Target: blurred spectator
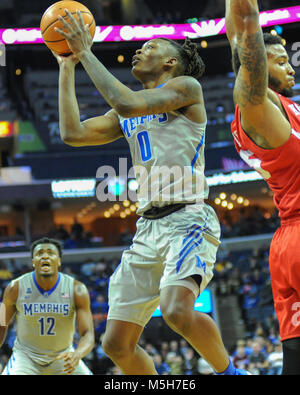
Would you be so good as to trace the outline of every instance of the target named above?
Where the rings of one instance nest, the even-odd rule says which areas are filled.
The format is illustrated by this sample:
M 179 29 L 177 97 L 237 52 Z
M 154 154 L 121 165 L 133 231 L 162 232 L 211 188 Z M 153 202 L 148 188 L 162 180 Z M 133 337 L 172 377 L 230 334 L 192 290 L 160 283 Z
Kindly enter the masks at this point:
M 278 332 L 275 326 L 270 326 L 269 331 L 268 339 L 270 340 L 272 344 L 277 344 L 278 340 Z
M 9 280 L 14 277 L 13 276 L 12 274 L 8 269 L 7 265 L 4 261 L 0 261 L 0 280 Z
M 122 375 L 122 373 L 120 369 L 116 366 L 111 367 L 108 371 L 107 374 L 108 375 Z
M 241 278 L 240 269 L 238 268 L 233 268 L 227 281 L 228 290 L 229 294 L 233 294 L 237 295 L 238 293 L 238 291 L 241 285 Z
M 64 240 L 68 239 L 69 235 L 68 231 L 67 231 L 63 225 L 60 225 L 56 231 L 56 233 L 55 237 L 60 240 L 61 240 L 65 241 Z
M 251 279 L 249 279 L 242 289 L 244 297 L 243 306 L 243 307 L 245 310 L 249 310 L 253 308 L 258 305 L 259 299 L 258 290 L 256 286 L 257 285 L 252 284 L 250 280 Z
M 98 314 L 93 314 L 94 324 L 95 331 L 96 337 L 100 337 L 105 332 L 107 320 L 107 313 L 96 313 Z
M 214 370 L 212 368 L 207 362 L 204 358 L 200 357 L 198 361 L 198 371 L 199 375 L 212 375 L 214 374 Z
M 133 235 L 128 228 L 125 228 L 123 232 L 120 234 L 120 238 L 119 245 L 123 246 L 124 245 L 130 245 L 132 242 Z
M 145 351 L 152 357 L 155 357 L 153 356 L 158 355 L 158 350 L 150 343 L 146 343 L 145 347 Z
M 79 223 L 77 221 L 76 216 L 74 219 L 74 224 L 72 226 L 71 230 L 71 234 L 75 236 L 75 239 L 80 240 L 82 237 L 84 230 L 83 226 Z
M 108 311 L 108 303 L 105 301 L 105 297 L 103 295 L 99 294 L 98 293 L 96 300 L 91 303 L 91 309 L 93 314 L 102 313 L 107 313 Z
M 281 375 L 282 370 L 283 360 L 282 344 L 279 341 L 279 343 L 275 345 L 273 353 L 272 351 L 267 358 L 269 364 L 269 368 L 268 375 Z
M 169 351 L 169 343 L 165 341 L 163 341 L 160 346 L 160 355 L 161 355 L 163 360 L 166 360 L 167 355 Z
M 185 339 L 180 339 L 179 342 L 179 351 L 183 357 L 190 346 L 189 345 Z
M 78 245 L 77 243 L 77 239 L 74 233 L 73 232 L 67 240 L 65 240 L 64 245 L 64 249 L 76 249 Z
M 249 368 L 248 366 L 249 371 L 253 374 L 263 375 L 267 374 L 267 369 L 269 365 L 269 364 L 265 355 L 262 351 L 260 343 L 256 341 L 252 343 L 252 348 L 253 350 L 249 357 Z
M 88 277 L 91 276 L 96 265 L 96 263 L 90 258 L 86 260 L 85 263 L 82 264 L 80 268 L 82 274 Z
M 169 366 L 171 371 L 171 375 L 183 375 L 184 373 L 184 362 L 182 356 L 172 351 L 173 352 L 169 352 L 167 356 L 166 362 Z
M 252 274 L 251 274 L 249 279 L 251 283 L 255 285 L 259 288 L 260 288 L 264 285 L 265 281 L 264 275 L 257 269 L 256 269 L 254 270 L 253 270 Z
M 236 351 L 236 355 L 233 358 L 233 363 L 236 368 L 247 370 L 248 364 L 249 362 L 248 357 L 245 346 L 238 346 Z
M 64 273 L 76 279 L 77 279 L 77 275 L 73 272 L 71 268 L 67 266 L 64 266 L 62 270 L 63 270 L 63 274 Z
M 198 373 L 198 359 L 196 355 L 195 356 L 195 352 L 191 347 L 187 348 L 184 354 L 184 374 L 187 375 L 197 375 Z
M 181 355 L 179 350 L 178 341 L 174 340 L 169 343 L 169 352 L 166 357 L 167 360 L 169 356 L 168 354 L 173 354 L 171 355 L 175 354 L 177 356 Z
M 252 350 L 252 339 L 248 339 L 248 341 L 247 341 L 244 339 L 240 339 L 237 341 L 237 345 L 235 350 L 232 354 L 233 358 L 234 357 L 237 355 L 239 347 L 244 348 L 245 353 L 247 356 L 251 354 Z
M 162 361 L 162 356 L 159 354 L 155 354 L 153 357 L 153 359 L 155 367 L 156 370 L 159 375 L 169 375 L 171 372 L 170 366 L 166 363 Z

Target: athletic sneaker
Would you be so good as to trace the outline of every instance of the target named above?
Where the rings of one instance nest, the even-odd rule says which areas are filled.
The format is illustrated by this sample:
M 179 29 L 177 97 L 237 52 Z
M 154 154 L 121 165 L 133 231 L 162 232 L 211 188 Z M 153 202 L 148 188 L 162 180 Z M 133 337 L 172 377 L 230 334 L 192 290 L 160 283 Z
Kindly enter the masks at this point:
M 245 370 L 241 369 L 236 369 L 236 371 L 235 375 L 252 375 L 251 373 Z
M 226 370 L 220 373 L 216 373 L 216 375 L 252 375 L 251 373 L 247 371 L 242 369 L 238 369 L 234 367 L 233 363 L 230 361 L 228 366 Z

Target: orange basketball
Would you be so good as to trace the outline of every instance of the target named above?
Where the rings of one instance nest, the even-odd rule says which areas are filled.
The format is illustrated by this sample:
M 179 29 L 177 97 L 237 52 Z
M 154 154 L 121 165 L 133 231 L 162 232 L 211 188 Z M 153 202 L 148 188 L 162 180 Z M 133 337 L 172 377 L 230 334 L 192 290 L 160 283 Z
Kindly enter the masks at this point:
M 80 3 L 76 1 L 67 0 L 69 1 L 60 1 L 55 3 L 48 8 L 44 13 L 41 20 L 40 27 L 45 44 L 53 51 L 59 55 L 63 55 L 70 54 L 71 52 L 67 42 L 59 33 L 54 30 L 55 27 L 59 28 L 62 30 L 67 31 L 63 24 L 59 21 L 58 16 L 60 15 L 67 20 L 68 24 L 70 22 L 65 11 L 66 8 L 78 21 L 78 17 L 76 12 L 77 10 L 81 11 L 84 23 L 89 25 L 89 30 L 92 38 L 94 37 L 96 25 L 94 18 L 92 14 L 87 7 Z

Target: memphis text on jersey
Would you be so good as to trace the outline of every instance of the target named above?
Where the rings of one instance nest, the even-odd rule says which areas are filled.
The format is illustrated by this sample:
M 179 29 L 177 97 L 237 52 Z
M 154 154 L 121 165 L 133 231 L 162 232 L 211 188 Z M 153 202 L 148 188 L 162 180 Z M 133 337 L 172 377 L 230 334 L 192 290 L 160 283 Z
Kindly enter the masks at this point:
M 121 123 L 121 126 L 124 132 L 127 136 L 127 137 L 131 137 L 131 132 L 135 131 L 136 127 L 139 125 L 143 125 L 145 121 L 150 122 L 148 121 L 152 122 L 154 120 L 160 124 L 168 121 L 168 115 L 165 113 L 161 113 L 163 114 L 151 115 L 124 119 Z
M 48 313 L 57 314 L 64 316 L 68 316 L 70 313 L 70 304 L 68 303 L 22 303 L 23 308 L 23 312 L 25 316 L 32 316 L 36 314 Z

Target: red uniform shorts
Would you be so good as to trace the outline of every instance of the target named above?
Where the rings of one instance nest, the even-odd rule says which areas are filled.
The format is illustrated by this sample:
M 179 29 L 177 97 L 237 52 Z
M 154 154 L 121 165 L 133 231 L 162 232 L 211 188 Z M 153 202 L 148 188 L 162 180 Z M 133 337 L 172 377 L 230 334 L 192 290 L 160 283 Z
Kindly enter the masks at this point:
M 294 219 L 281 221 L 281 227 L 276 231 L 271 244 L 269 261 L 272 287 L 273 294 L 276 313 L 279 322 L 281 341 L 292 338 L 300 337 L 300 217 Z

